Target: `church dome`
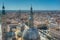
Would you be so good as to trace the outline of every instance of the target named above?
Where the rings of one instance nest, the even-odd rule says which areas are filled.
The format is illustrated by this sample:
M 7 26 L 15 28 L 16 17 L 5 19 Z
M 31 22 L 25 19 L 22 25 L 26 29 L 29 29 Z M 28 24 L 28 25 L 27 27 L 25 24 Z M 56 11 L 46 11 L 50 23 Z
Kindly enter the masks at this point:
M 26 30 L 25 29 L 22 36 L 23 38 L 23 40 L 40 40 L 40 36 L 38 30 L 35 28 L 30 28 Z
M 22 32 L 18 32 L 17 36 L 20 37 L 22 37 Z

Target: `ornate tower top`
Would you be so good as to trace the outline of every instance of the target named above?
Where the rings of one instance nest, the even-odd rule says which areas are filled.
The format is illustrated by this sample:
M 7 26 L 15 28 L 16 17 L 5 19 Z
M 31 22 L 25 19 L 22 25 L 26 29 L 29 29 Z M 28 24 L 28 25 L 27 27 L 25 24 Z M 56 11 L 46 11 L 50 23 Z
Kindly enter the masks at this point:
M 32 5 L 30 9 L 31 11 L 31 15 L 32 13 L 32 9 L 33 11 Z
M 31 5 L 30 11 L 30 15 L 29 19 L 30 25 L 28 26 L 33 27 L 33 9 Z
M 5 9 L 4 2 L 2 8 L 3 9 Z
M 5 7 L 3 2 L 2 10 L 2 14 L 5 15 Z

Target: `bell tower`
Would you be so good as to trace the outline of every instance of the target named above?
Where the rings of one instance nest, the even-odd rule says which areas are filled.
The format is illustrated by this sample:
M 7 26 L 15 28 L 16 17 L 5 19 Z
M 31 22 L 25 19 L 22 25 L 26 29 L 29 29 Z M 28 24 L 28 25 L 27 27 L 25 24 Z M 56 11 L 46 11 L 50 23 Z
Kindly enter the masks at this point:
M 32 7 L 31 5 L 30 12 L 29 20 L 30 24 L 29 26 L 30 28 L 29 29 L 25 29 L 22 36 L 23 40 L 40 40 L 40 35 L 38 29 L 34 27 L 33 20 L 33 12 Z
M 28 26 L 33 27 L 34 23 L 33 25 L 33 9 L 31 5 L 30 11 L 30 15 L 29 19 L 30 25 Z
M 6 17 L 5 13 L 6 15 L 5 11 L 5 7 L 3 2 L 2 11 L 2 15 L 1 19 L 2 21 L 2 28 L 1 26 L 2 30 L 2 40 L 6 40 L 7 39 L 6 32 L 7 28 L 6 21 Z

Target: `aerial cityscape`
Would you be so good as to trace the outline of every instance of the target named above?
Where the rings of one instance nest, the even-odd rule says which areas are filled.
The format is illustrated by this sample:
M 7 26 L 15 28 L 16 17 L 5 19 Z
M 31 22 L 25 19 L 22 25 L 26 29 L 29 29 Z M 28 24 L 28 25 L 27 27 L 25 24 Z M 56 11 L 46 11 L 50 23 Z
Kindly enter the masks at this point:
M 0 6 L 1 4 L 0 9 L 0 40 L 60 40 L 60 7 L 59 2 L 60 0 L 0 0 Z

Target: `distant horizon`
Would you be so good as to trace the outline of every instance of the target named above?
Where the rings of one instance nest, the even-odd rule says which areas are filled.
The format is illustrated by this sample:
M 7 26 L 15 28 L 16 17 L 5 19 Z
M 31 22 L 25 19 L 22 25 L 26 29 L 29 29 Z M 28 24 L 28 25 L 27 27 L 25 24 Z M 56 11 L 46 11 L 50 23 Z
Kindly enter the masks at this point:
M 35 11 L 60 11 L 60 10 L 32 10 Z M 31 11 L 29 10 L 21 10 L 22 11 Z M 9 10 L 5 10 L 5 11 L 9 11 Z M 18 10 L 14 10 L 16 11 L 20 11 Z M 11 10 L 11 11 L 15 11 L 13 10 Z M 1 9 L 0 11 L 2 11 Z
M 60 10 L 32 10 L 35 11 L 60 11 Z M 30 10 L 26 10 L 24 11 L 29 11 Z M 3 9 L 0 10 L 1 12 L 2 10 Z M 21 10 L 23 11 L 25 10 Z M 6 12 L 6 9 L 5 10 Z
M 35 11 L 60 11 L 60 10 L 32 10 Z M 29 10 L 4 10 L 7 11 L 31 11 Z M 2 11 L 1 9 L 0 11 Z

